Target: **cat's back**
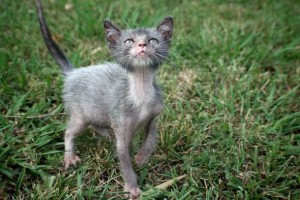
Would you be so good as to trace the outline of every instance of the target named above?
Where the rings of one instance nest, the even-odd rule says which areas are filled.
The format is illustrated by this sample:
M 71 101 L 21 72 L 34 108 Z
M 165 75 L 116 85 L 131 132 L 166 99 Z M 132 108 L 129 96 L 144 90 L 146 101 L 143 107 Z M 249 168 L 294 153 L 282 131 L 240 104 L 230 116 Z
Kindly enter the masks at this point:
M 117 64 L 107 62 L 107 63 L 96 65 L 90 65 L 92 66 L 78 68 L 68 73 L 65 79 L 65 84 L 68 85 L 74 85 L 81 86 L 86 85 L 84 86 L 89 87 L 89 85 L 106 84 L 111 84 L 120 78 L 123 78 L 126 74 L 124 69 Z
M 109 126 L 110 122 L 109 113 L 109 108 L 113 98 L 112 98 L 114 89 L 120 80 L 122 80 L 125 78 L 126 74 L 125 70 L 118 65 L 113 63 L 103 63 L 105 64 L 96 65 L 85 67 L 78 68 L 70 72 L 65 76 L 63 92 L 63 96 L 66 108 L 71 113 L 76 113 L 76 116 L 83 116 L 86 123 L 93 124 L 97 124 L 100 120 L 103 126 Z
M 64 98 L 66 99 L 70 98 L 74 98 L 74 96 L 86 96 L 91 98 L 95 94 L 102 95 L 106 95 L 114 86 L 118 80 L 122 80 L 126 75 L 125 70 L 117 64 L 107 62 L 107 63 L 85 67 L 78 68 L 68 73 L 65 78 L 64 89 Z

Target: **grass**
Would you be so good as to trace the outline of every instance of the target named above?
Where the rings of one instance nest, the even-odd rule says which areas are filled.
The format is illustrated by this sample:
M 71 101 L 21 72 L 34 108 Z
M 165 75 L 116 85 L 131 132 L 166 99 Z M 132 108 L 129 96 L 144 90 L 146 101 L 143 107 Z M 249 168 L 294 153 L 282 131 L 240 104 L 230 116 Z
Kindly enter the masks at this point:
M 104 18 L 110 18 L 123 27 L 151 26 L 157 24 L 165 15 L 173 15 L 175 20 L 175 28 L 170 58 L 171 61 L 162 66 L 158 78 L 164 91 L 165 109 L 158 121 L 159 135 L 159 143 L 156 151 L 148 164 L 141 168 L 135 168 L 139 177 L 139 184 L 144 191 L 175 177 L 186 174 L 186 178 L 165 191 L 142 197 L 147 199 L 300 199 L 300 44 L 300 4 L 298 0 L 228 1 L 223 0 L 203 1 L 117 1 L 112 2 L 89 0 L 84 3 L 78 0 L 62 1 L 53 0 L 43 2 L 47 20 L 55 39 L 76 66 L 84 66 L 105 61 L 110 57 L 105 43 L 102 25 Z M 63 150 L 63 137 L 66 119 L 61 97 L 62 81 L 61 72 L 53 60 L 48 54 L 40 35 L 33 1 L 17 1 L 3 0 L 0 6 L 0 86 L 0 199 L 122 199 L 122 182 L 113 144 L 104 140 L 89 129 L 76 140 L 77 150 L 83 161 L 78 167 L 66 171 L 62 170 Z M 69 9 L 64 9 L 67 3 L 73 6 Z

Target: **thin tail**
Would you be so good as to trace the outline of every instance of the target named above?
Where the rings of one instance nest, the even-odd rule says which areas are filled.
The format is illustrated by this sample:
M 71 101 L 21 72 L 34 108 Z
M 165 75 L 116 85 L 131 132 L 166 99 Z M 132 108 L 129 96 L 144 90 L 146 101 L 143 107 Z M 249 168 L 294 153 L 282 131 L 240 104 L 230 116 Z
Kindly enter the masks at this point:
M 52 38 L 52 36 L 45 21 L 45 19 L 43 13 L 42 5 L 40 0 L 35 0 L 36 4 L 38 16 L 39 23 L 40 25 L 40 29 L 42 33 L 43 38 L 51 56 L 52 56 L 61 68 L 63 72 L 64 75 L 68 74 L 66 73 L 73 70 L 74 68 L 74 66 L 72 64 L 64 54 L 62 51 Z

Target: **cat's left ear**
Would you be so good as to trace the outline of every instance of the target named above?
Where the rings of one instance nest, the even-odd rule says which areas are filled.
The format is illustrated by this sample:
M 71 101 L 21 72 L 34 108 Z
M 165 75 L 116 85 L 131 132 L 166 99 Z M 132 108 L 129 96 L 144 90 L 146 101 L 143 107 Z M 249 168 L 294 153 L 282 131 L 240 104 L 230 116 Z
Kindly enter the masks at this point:
M 110 21 L 111 20 L 106 19 L 104 22 L 104 27 L 106 34 L 107 41 L 111 44 L 116 44 L 117 40 L 120 38 L 121 34 L 121 32 L 119 28 Z
M 173 20 L 172 16 L 169 16 L 165 18 L 157 27 L 157 31 L 160 32 L 163 36 L 165 40 L 170 40 L 172 36 L 173 32 Z

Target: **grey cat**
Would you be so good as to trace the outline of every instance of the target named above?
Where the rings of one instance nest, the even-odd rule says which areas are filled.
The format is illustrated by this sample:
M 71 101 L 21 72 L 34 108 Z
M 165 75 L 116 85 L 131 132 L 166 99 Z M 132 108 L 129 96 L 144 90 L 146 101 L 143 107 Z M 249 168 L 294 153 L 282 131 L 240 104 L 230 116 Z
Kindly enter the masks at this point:
M 96 131 L 105 134 L 108 129 L 112 129 L 115 137 L 118 156 L 124 181 L 124 191 L 129 192 L 131 198 L 137 198 L 141 191 L 137 184 L 137 176 L 133 170 L 129 152 L 130 144 L 135 132 L 140 128 L 144 128 L 145 138 L 134 160 L 138 166 L 145 164 L 155 148 L 156 138 L 157 132 L 155 122 L 155 117 L 159 115 L 163 108 L 162 94 L 155 82 L 155 76 L 160 65 L 167 59 L 173 30 L 173 20 L 171 16 L 167 17 L 155 28 L 143 28 L 122 30 L 107 19 L 103 22 L 108 46 L 112 55 L 115 59 L 117 63 L 106 62 L 104 64 L 75 69 L 58 46 L 53 40 L 44 18 L 40 0 L 36 0 L 39 23 L 44 40 L 49 51 L 63 71 L 64 77 L 64 84 L 63 95 L 65 106 L 69 115 L 69 119 L 65 135 L 65 152 L 64 161 L 65 169 L 80 162 L 80 158 L 74 153 L 74 148 L 73 139 L 88 126 L 92 126 Z

